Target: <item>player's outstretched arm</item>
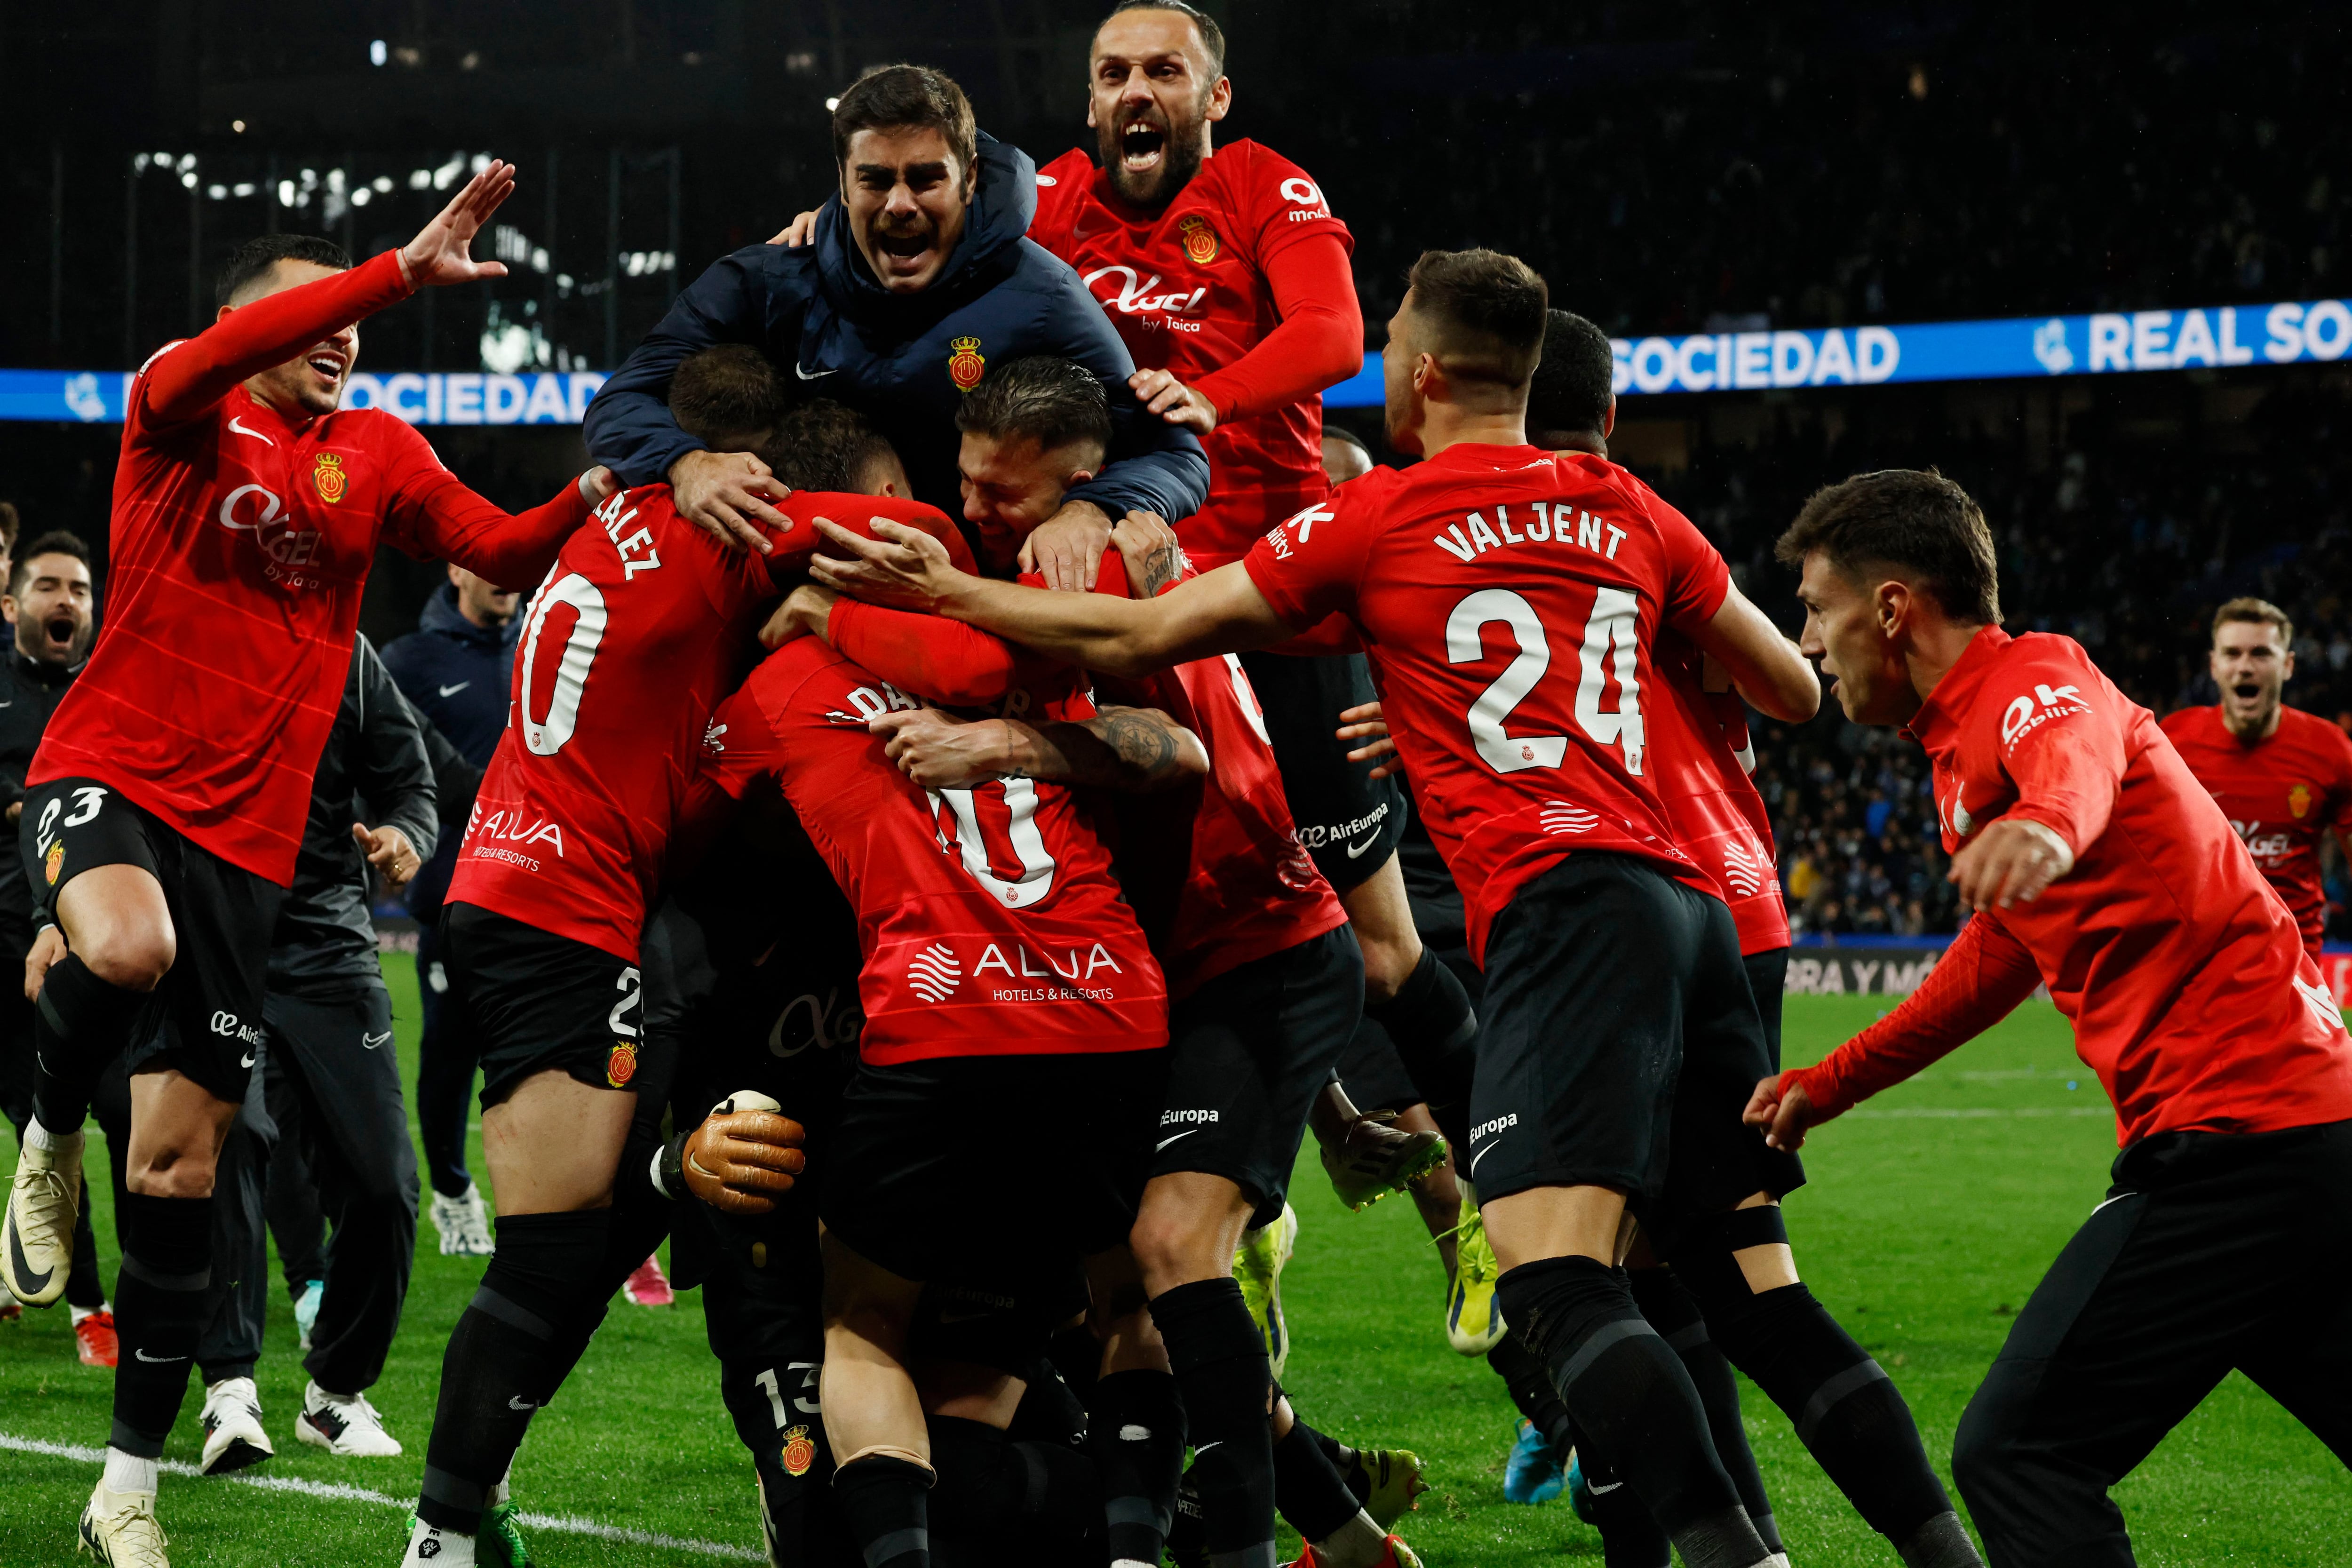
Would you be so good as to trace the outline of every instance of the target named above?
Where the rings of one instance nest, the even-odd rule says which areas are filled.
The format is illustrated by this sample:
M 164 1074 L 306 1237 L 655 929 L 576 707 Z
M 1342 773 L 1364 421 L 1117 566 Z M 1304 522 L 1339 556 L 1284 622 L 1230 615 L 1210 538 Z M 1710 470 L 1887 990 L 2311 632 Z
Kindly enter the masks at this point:
M 1764 1128 L 1772 1146 L 1792 1150 L 1802 1144 L 1808 1128 L 1835 1117 L 1879 1091 L 1907 1079 L 2003 1018 L 2039 986 L 2042 977 L 2026 948 L 1989 917 L 1970 920 L 1917 988 L 1890 1013 L 1810 1068 L 1791 1069 L 1759 1082 L 1743 1116 L 1748 1124 Z
M 447 559 L 501 586 L 525 590 L 545 574 L 560 550 L 597 503 L 615 493 L 619 485 L 608 468 L 593 467 L 543 505 L 512 515 L 470 489 L 439 465 L 420 436 L 423 461 L 413 460 L 398 478 L 393 500 L 387 505 L 385 542 L 420 559 Z
M 1695 641 L 1726 668 L 1743 698 L 1769 717 L 1795 723 L 1810 720 L 1818 711 L 1821 700 L 1821 677 L 1800 651 L 1738 587 L 1731 585 L 1721 606 L 1706 624 L 1691 631 Z
M 1191 580 L 1145 602 L 1098 595 L 1060 594 L 975 577 L 953 568 L 942 545 L 920 531 L 881 521 L 874 525 L 878 540 L 869 540 L 819 520 L 816 527 L 841 558 L 820 556 L 812 561 L 812 574 L 824 584 L 868 602 L 946 615 L 1070 663 L 1112 675 L 1144 676 L 1191 659 L 1268 647 L 1295 636 L 1297 631 L 1276 613 L 1239 562 Z
M 515 165 L 495 161 L 476 174 L 400 253 L 401 264 L 413 288 L 452 285 L 507 276 L 507 268 L 502 262 L 474 260 L 469 247 L 485 223 L 515 190 Z
M 869 721 L 869 730 L 887 736 L 886 755 L 913 781 L 928 789 L 963 788 L 1001 777 L 1038 779 L 1144 794 L 1169 789 L 1206 774 L 1211 765 L 1205 749 L 1195 734 L 1158 710 L 1112 706 L 1089 721 L 1039 723 L 1007 720 L 958 721 L 932 709 L 884 714 Z

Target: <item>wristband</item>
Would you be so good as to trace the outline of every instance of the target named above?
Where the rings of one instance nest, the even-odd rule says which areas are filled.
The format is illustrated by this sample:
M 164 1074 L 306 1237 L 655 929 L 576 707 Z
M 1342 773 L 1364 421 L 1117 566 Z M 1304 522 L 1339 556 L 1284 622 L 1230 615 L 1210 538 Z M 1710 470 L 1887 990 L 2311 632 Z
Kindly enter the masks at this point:
M 674 1202 L 686 1189 L 683 1183 L 683 1149 L 688 1134 L 681 1133 L 656 1148 L 652 1157 L 648 1171 L 649 1180 L 655 1191 L 663 1197 Z

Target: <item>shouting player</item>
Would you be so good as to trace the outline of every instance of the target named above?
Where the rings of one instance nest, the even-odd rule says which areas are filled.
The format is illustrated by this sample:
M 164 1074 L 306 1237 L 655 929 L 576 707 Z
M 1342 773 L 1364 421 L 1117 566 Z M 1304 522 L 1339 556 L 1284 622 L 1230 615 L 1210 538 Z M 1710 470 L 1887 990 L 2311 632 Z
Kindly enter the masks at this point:
M 142 1563 L 165 1561 L 153 1508 L 157 1458 L 181 1403 L 207 1295 L 215 1153 L 244 1096 L 261 1036 L 264 973 L 273 921 L 297 861 L 313 768 L 336 713 L 368 572 L 380 542 L 504 580 L 530 580 L 604 492 L 597 469 L 519 519 L 465 489 L 412 428 L 387 412 L 338 409 L 358 349 L 358 321 L 424 288 L 502 276 L 504 267 L 467 257 L 470 239 L 514 187 L 511 165 L 490 163 L 406 247 L 356 267 L 323 239 L 272 235 L 236 252 L 221 281 L 217 323 L 152 357 L 131 386 L 114 491 L 110 627 L 47 733 L 30 773 L 20 833 L 28 870 L 55 920 L 35 1027 L 40 1070 L 34 1120 L 11 1191 L 0 1269 L 20 1300 L 46 1305 L 64 1285 L 81 1189 L 81 1126 L 97 1076 L 132 1041 L 164 1027 L 168 1047 L 131 1078 L 132 1130 L 117 1319 L 122 1340 L 108 1466 L 81 1526 L 93 1551 Z
M 1428 459 L 1402 474 L 1375 473 L 1270 533 L 1244 559 L 1142 603 L 1032 590 L 961 574 L 909 531 L 813 569 L 828 584 L 950 615 L 1096 669 L 1138 673 L 1235 647 L 1273 646 L 1339 613 L 1373 651 L 1402 764 L 1469 900 L 1470 943 L 1488 978 L 1468 1159 L 1504 1275 L 1498 1291 L 1591 1446 L 1624 1476 L 1679 1551 L 1696 1561 L 1759 1565 L 1769 1555 L 1717 1455 L 1687 1371 L 1641 1315 L 1615 1263 L 1622 1222 L 1633 1213 L 1699 1299 L 1725 1351 L 1786 1407 L 1806 1412 L 1802 1436 L 1831 1475 L 1911 1564 L 1974 1563 L 1973 1550 L 1928 1466 L 1901 1395 L 1797 1279 L 1775 1200 L 1801 1183 L 1801 1166 L 1739 1125 L 1745 1068 L 1769 1059 L 1732 923 L 1710 874 L 1676 848 L 1650 776 L 1643 710 L 1660 627 L 1680 631 L 1721 662 L 1745 696 L 1776 717 L 1805 719 L 1820 700 L 1812 670 L 1730 582 L 1725 563 L 1681 516 L 1617 482 L 1599 459 L 1546 455 L 1524 443 L 1525 398 L 1546 325 L 1543 281 L 1513 258 L 1474 251 L 1423 254 L 1383 354 L 1390 444 Z
M 2236 833 L 2157 726 L 2065 637 L 2001 631 L 1992 536 L 1979 510 L 1958 486 L 1931 471 L 1882 470 L 1831 486 L 1811 498 L 1777 546 L 1782 561 L 1802 564 L 1806 654 L 1821 661 L 1849 719 L 1905 729 L 1927 749 L 1951 878 L 1973 915 L 1918 991 L 1815 1067 L 1762 1080 L 1748 1113 L 1780 1149 L 1797 1148 L 1811 1128 L 1916 1072 L 1997 1022 L 2044 984 L 2116 1107 L 2119 1153 L 2111 1189 L 2036 1289 L 1959 1425 L 1952 1468 L 1993 1562 L 2003 1568 L 2133 1562 L 2122 1514 L 2106 1494 L 2234 1366 L 2274 1396 L 2340 1457 L 2352 1462 L 2352 1043 L 2287 909 L 2264 882 Z
M 2315 960 L 2320 953 L 2327 908 L 2319 866 L 2322 836 L 2333 830 L 2341 844 L 2352 844 L 2352 740 L 2333 723 L 2283 704 L 2281 689 L 2294 672 L 2293 626 L 2285 612 L 2259 598 L 2237 598 L 2221 606 L 2214 618 L 2209 666 L 2221 696 L 2217 705 L 2182 710 L 2166 717 L 2161 725 L 2196 779 L 2210 792 L 2252 852 L 2258 867 L 2296 918 L 2305 946 Z

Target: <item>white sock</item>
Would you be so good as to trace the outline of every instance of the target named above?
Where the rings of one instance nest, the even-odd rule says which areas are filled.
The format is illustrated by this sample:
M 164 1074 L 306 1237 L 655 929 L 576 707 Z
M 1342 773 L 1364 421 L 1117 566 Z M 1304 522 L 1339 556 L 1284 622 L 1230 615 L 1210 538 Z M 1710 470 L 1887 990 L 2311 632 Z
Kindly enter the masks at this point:
M 62 1133 L 53 1132 L 43 1127 L 37 1116 L 28 1120 L 24 1135 L 25 1146 L 47 1152 L 79 1156 L 85 1143 L 85 1132 L 79 1129 Z
M 152 1458 L 140 1458 L 110 1447 L 107 1451 L 102 1485 L 112 1492 L 155 1494 L 158 1485 L 158 1460 Z
M 473 1568 L 476 1563 L 476 1536 L 439 1531 L 418 1521 L 414 1527 L 406 1553 L 403 1560 L 403 1568 Z M 431 1552 L 421 1550 L 426 1542 L 433 1542 Z
M 87 1308 L 69 1305 L 70 1323 L 77 1325 L 87 1318 L 100 1312 L 110 1312 L 110 1303 L 101 1302 L 98 1308 Z
M 1367 1512 L 1360 1510 L 1357 1515 L 1325 1538 L 1313 1542 L 1318 1563 L 1326 1568 L 1370 1568 L 1380 1561 L 1385 1551 L 1386 1534 Z

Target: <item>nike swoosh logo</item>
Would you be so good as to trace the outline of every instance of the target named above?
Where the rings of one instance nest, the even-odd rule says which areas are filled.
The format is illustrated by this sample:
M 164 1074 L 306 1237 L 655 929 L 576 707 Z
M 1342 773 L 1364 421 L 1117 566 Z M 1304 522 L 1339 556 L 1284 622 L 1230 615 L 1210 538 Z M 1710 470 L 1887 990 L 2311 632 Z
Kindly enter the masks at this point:
M 1195 1446 L 1192 1450 L 1195 1457 L 1207 1452 L 1222 1445 L 1223 1439 L 1206 1444 Z
M 21 1237 L 13 1222 L 13 1215 L 6 1227 L 12 1270 L 28 1291 L 37 1295 L 45 1289 L 54 1276 L 54 1269 L 35 1274 L 22 1247 Z
M 249 1052 L 241 1058 L 240 1066 L 245 1068 L 251 1068 L 255 1064 L 257 1058 L 255 1054 Z
M 185 1355 L 168 1357 L 156 1357 L 147 1354 L 143 1349 L 134 1349 L 134 1356 L 137 1361 L 151 1364 L 167 1364 L 173 1363 L 188 1361 L 190 1357 Z
M 1161 1151 L 1176 1141 L 1198 1131 L 1200 1128 L 1191 1128 L 1160 1141 L 1156 1146 L 1155 1152 Z
M 1622 1487 L 1626 1483 L 1620 1481 L 1604 1485 L 1589 1485 L 1588 1489 L 1593 1496 L 1606 1495 Z
M 438 686 L 438 693 L 442 698 L 446 698 L 467 688 L 472 682 L 468 680 L 450 685 Z
M 521 1400 L 519 1395 L 510 1396 L 508 1403 L 510 1409 L 520 1412 L 528 1412 L 537 1409 L 538 1405 Z
M 263 441 L 265 445 L 274 447 L 275 442 L 263 433 L 244 426 L 238 418 L 233 416 L 228 425 L 230 430 Z
M 1486 1149 L 1482 1150 L 1473 1156 L 1471 1163 L 1471 1168 L 1474 1173 L 1477 1163 L 1499 1143 L 1499 1137 L 1495 1142 L 1488 1143 Z
M 814 372 L 799 364 L 796 360 L 794 367 L 797 377 L 803 381 L 812 381 L 836 374 L 839 367 Z
M 373 1050 L 390 1042 L 394 1037 L 392 1031 L 387 1030 L 380 1034 L 363 1034 L 362 1040 L 364 1048 Z
M 1348 856 L 1351 859 L 1358 858 L 1370 849 L 1378 841 L 1380 835 L 1376 827 L 1360 845 L 1352 841 L 1347 844 L 1346 848 Z

